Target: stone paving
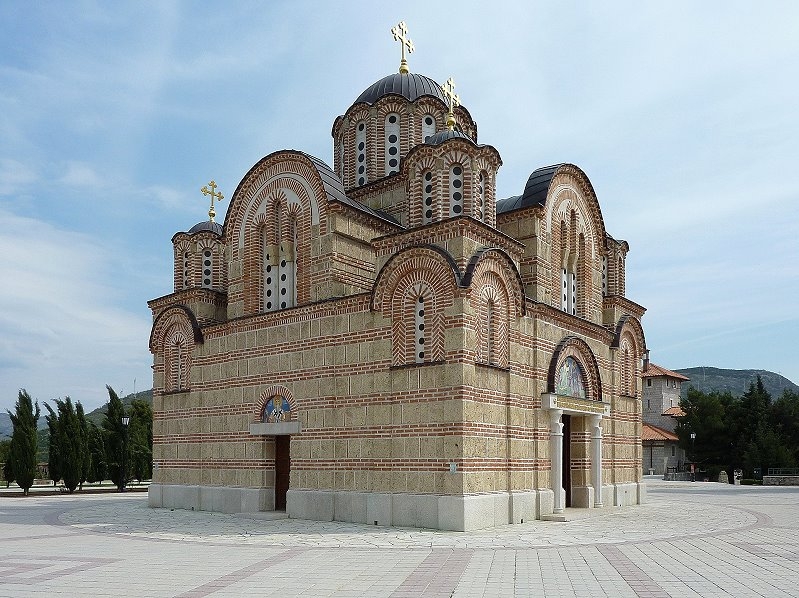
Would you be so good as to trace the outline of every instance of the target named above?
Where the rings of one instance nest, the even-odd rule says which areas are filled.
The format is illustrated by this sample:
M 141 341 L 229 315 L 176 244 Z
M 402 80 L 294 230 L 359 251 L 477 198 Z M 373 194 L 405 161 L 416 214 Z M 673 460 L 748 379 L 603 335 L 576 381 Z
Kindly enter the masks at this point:
M 147 508 L 144 494 L 121 494 L 0 498 L 0 596 L 281 596 L 399 597 L 546 596 L 682 597 L 689 596 L 799 596 L 799 488 L 747 487 L 702 483 L 668 483 L 650 477 L 647 505 L 591 511 L 591 517 L 562 523 L 537 521 L 485 531 L 464 533 L 281 519 L 274 520 L 213 513 Z

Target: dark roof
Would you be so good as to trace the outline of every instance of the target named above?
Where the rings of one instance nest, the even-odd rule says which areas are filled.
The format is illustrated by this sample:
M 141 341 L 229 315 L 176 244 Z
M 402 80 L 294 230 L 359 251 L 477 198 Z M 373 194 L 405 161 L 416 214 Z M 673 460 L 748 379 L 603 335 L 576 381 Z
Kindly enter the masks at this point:
M 431 78 L 415 73 L 394 73 L 381 79 L 370 86 L 360 94 L 354 103 L 362 103 L 373 104 L 382 97 L 391 94 L 399 95 L 411 101 L 426 95 L 437 98 L 446 104 L 447 103 L 440 85 Z
M 452 129 L 446 129 L 427 137 L 424 142 L 430 145 L 439 145 L 447 140 L 455 138 L 460 138 L 468 140 L 474 143 L 470 137 L 464 133 L 460 131 Z
M 325 162 L 309 154 L 303 153 L 314 165 L 320 177 L 328 198 L 350 206 L 358 210 L 394 224 L 400 224 L 395 218 L 387 213 L 379 210 L 375 210 L 357 201 L 347 197 L 341 180 Z
M 511 197 L 496 201 L 496 209 L 498 214 L 533 206 L 542 206 L 544 205 L 550 184 L 557 171 L 564 164 L 556 164 L 535 170 L 529 177 L 522 195 Z
M 187 233 L 192 234 L 204 231 L 209 231 L 221 236 L 223 229 L 222 225 L 216 222 L 207 221 L 203 221 L 194 225 Z

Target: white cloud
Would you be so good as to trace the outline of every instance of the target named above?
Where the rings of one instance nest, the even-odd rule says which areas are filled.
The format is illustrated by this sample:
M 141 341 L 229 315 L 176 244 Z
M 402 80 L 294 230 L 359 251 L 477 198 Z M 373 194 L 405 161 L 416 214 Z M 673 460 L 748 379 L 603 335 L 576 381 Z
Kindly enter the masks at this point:
M 8 196 L 17 194 L 22 189 L 36 182 L 37 176 L 34 169 L 16 160 L 7 158 L 0 158 L 0 196 Z
M 0 212 L 4 226 L 0 234 L 0 252 L 4 257 L 4 286 L 0 299 L 0 406 L 12 405 L 18 388 L 25 387 L 36 397 L 43 399 L 70 394 L 88 406 L 97 406 L 105 400 L 104 384 L 115 381 L 121 370 L 130 371 L 130 377 L 146 378 L 148 361 L 146 343 L 150 322 L 144 313 L 132 314 L 113 305 L 115 291 L 111 286 L 113 265 L 111 248 L 98 245 L 85 235 L 61 230 L 47 223 Z
M 86 187 L 99 188 L 104 185 L 103 179 L 94 169 L 91 165 L 84 163 L 71 161 L 66 164 L 66 172 L 60 177 L 59 182 L 65 185 L 80 187 Z

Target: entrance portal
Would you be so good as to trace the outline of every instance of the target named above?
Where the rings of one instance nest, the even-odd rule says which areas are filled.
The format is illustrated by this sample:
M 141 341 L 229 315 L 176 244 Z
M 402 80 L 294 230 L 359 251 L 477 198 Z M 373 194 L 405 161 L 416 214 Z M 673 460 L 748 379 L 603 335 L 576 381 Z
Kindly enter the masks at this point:
M 286 498 L 289 487 L 290 471 L 290 435 L 277 435 L 275 439 L 275 510 L 286 510 Z
M 566 414 L 562 414 L 563 433 L 562 484 L 565 494 L 565 507 L 572 507 L 571 463 L 570 455 L 571 451 L 571 416 Z

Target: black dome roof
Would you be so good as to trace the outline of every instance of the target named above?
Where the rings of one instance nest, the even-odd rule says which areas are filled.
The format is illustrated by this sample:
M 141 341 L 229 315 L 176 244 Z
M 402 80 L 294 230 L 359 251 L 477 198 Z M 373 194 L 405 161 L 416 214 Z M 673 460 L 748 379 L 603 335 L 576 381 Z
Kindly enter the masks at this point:
M 402 96 L 411 101 L 426 95 L 438 98 L 446 104 L 447 102 L 440 85 L 431 78 L 415 73 L 394 73 L 379 80 L 362 92 L 355 102 L 373 104 L 385 95 L 394 94 Z
M 203 231 L 209 231 L 221 236 L 223 231 L 223 226 L 216 222 L 207 221 L 203 221 L 193 226 L 187 233 L 192 234 L 197 233 Z
M 429 145 L 438 145 L 449 139 L 458 138 L 466 139 L 474 143 L 472 139 L 467 135 L 460 131 L 452 129 L 446 129 L 425 138 L 425 143 Z

